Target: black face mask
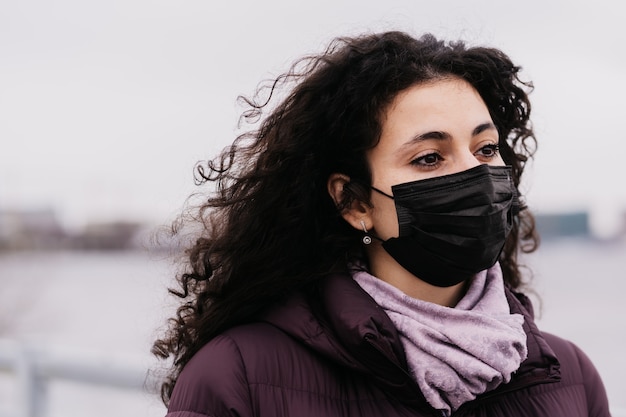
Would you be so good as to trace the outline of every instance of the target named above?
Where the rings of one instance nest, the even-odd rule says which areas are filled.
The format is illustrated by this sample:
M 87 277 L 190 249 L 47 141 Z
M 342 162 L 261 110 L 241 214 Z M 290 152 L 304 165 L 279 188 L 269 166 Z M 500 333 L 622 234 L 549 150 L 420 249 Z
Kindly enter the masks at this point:
M 506 238 L 512 227 L 512 217 L 520 210 L 516 190 L 512 180 L 511 167 L 496 167 L 483 164 L 463 172 L 392 186 L 393 197 L 372 187 L 376 191 L 394 200 L 399 224 L 399 237 L 391 238 L 382 243 L 383 248 L 404 268 L 421 279 L 435 286 L 444 287 L 455 285 L 492 266 L 496 263 L 503 248 Z

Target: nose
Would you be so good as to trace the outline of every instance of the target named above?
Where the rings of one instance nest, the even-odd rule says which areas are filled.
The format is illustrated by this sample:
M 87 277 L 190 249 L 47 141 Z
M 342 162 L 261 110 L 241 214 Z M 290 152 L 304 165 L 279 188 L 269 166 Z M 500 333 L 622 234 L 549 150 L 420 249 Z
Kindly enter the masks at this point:
M 452 168 L 454 173 L 461 172 L 475 167 L 483 163 L 470 151 L 471 150 L 466 149 L 458 152 L 458 157 L 454 159 L 456 160 Z

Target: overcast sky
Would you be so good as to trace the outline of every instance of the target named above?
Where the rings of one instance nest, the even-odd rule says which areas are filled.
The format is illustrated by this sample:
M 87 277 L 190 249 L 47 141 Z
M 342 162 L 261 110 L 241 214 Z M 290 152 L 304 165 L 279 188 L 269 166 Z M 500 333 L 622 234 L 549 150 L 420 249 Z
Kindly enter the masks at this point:
M 122 217 L 166 224 L 180 209 L 187 195 L 194 191 L 192 169 L 196 161 L 209 158 L 234 139 L 239 112 L 235 97 L 253 92 L 259 81 L 278 75 L 303 54 L 320 51 L 335 36 L 399 28 L 415 35 L 428 31 L 446 39 L 462 38 L 470 43 L 500 47 L 524 68 L 524 77 L 534 82 L 533 109 L 540 150 L 526 184 L 529 204 L 536 210 L 548 211 L 592 208 L 604 217 L 626 206 L 624 117 L 626 90 L 623 69 L 626 64 L 626 31 L 618 1 L 535 1 L 330 1 L 300 2 L 283 0 L 223 2 L 204 0 L 165 1 L 153 0 L 94 1 L 74 0 L 3 0 L 0 5 L 0 208 L 56 208 L 65 224 L 76 227 L 90 220 L 106 220 Z

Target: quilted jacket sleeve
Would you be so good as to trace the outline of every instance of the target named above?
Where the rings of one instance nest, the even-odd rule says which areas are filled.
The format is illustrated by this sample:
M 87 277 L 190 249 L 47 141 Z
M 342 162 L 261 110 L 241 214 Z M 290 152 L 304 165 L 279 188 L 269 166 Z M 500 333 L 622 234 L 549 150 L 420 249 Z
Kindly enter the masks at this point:
M 167 417 L 251 417 L 253 413 L 251 408 L 249 388 L 244 365 L 237 345 L 229 336 L 222 335 L 217 337 L 199 351 L 186 365 L 178 379 L 171 397 Z
M 583 351 L 574 345 L 574 348 L 579 361 L 580 367 L 583 377 L 585 392 L 587 397 L 588 411 L 590 417 L 609 417 L 610 414 L 607 396 L 604 385 L 597 370 L 591 361 Z

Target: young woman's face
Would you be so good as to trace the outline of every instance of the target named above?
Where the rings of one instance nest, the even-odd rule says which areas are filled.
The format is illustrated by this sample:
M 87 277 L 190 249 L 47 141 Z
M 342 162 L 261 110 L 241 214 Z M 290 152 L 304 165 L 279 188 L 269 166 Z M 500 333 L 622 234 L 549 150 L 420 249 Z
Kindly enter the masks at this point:
M 464 171 L 480 164 L 505 165 L 498 151 L 498 133 L 487 108 L 477 91 L 464 80 L 451 78 L 413 86 L 402 92 L 394 99 L 384 115 L 380 143 L 367 154 L 372 176 L 372 186 L 392 196 L 391 186 L 399 184 Z M 398 236 L 398 225 L 394 201 L 374 191 L 371 196 L 373 229 L 382 240 Z

